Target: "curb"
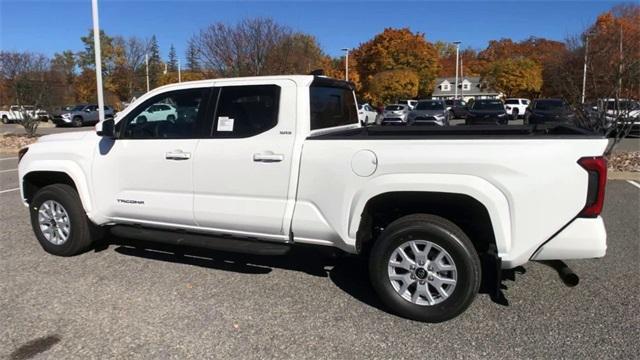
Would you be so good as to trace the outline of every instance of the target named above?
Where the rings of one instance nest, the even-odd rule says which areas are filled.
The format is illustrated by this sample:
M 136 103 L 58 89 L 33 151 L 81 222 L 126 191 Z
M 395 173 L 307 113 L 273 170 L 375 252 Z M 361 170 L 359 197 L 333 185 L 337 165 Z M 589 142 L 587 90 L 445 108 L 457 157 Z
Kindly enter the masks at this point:
M 631 180 L 640 181 L 640 172 L 618 171 L 608 171 L 607 176 L 608 180 Z

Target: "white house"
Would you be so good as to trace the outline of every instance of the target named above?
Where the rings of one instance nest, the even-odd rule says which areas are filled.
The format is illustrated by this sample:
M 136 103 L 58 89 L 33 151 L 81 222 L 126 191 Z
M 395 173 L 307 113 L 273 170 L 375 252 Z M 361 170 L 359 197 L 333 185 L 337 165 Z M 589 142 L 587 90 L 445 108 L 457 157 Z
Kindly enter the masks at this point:
M 481 81 L 480 77 L 465 77 L 458 79 L 458 97 L 467 101 L 470 99 L 493 99 L 503 97 L 503 94 L 487 87 L 487 85 Z M 435 88 L 432 94 L 433 99 L 453 99 L 455 95 L 455 90 L 454 86 L 455 82 L 455 77 L 448 77 L 446 78 L 437 78 Z

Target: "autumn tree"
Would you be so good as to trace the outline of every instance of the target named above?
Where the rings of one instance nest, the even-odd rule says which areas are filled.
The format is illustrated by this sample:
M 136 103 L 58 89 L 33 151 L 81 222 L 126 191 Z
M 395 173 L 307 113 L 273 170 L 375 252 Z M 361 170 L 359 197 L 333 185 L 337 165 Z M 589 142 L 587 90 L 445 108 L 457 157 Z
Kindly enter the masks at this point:
M 399 69 L 385 71 L 378 73 L 371 79 L 369 91 L 372 104 L 383 104 L 394 103 L 401 99 L 410 99 L 414 98 L 418 95 L 420 84 L 420 78 L 414 71 L 407 69 Z
M 357 65 L 357 71 L 360 77 L 364 93 L 370 93 L 374 77 L 379 73 L 394 70 L 412 70 L 418 78 L 418 87 L 417 96 L 423 97 L 428 95 L 432 92 L 435 79 L 439 72 L 438 54 L 436 48 L 426 40 L 424 34 L 411 32 L 408 28 L 400 29 L 388 28 L 371 40 L 362 44 L 353 51 L 353 57 Z
M 434 45 L 438 51 L 440 62 L 440 71 L 439 76 L 444 77 L 450 77 L 455 75 L 456 59 L 456 49 L 455 44 L 438 41 Z M 477 51 L 471 48 L 467 48 L 459 50 L 459 74 L 466 76 L 475 76 L 479 75 L 481 69 L 477 55 Z
M 490 87 L 504 93 L 507 97 L 518 96 L 530 96 L 539 92 L 542 86 L 542 66 L 533 60 L 524 58 L 518 59 L 508 59 L 493 61 L 484 71 L 482 77 L 484 82 Z
M 615 95 L 622 98 L 640 98 L 640 5 L 620 5 L 615 7 L 610 11 L 599 16 L 593 26 L 588 29 L 583 38 L 590 33 L 589 52 L 589 61 L 588 82 L 590 95 L 600 97 L 611 97 Z

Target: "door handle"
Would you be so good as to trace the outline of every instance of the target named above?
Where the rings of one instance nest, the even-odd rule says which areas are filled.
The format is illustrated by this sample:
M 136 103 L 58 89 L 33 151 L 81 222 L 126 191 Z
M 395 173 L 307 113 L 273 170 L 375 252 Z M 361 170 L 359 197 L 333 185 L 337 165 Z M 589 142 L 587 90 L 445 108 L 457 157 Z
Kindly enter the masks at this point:
M 190 159 L 192 153 L 184 152 L 183 151 L 178 149 L 179 150 L 173 150 L 175 151 L 165 153 L 165 159 L 170 160 L 186 160 Z
M 282 154 L 275 154 L 270 151 L 268 151 L 264 153 L 254 153 L 253 156 L 253 161 L 256 162 L 264 162 L 269 163 L 276 162 L 280 162 L 284 160 L 284 155 Z

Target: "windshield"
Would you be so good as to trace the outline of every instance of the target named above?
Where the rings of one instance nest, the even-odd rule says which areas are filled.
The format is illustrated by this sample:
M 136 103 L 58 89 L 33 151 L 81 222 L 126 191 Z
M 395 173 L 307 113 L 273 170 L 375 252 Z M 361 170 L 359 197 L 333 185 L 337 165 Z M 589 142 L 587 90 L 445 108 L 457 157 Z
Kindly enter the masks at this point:
M 73 111 L 80 111 L 86 106 L 82 105 L 78 105 L 74 107 L 70 110 Z
M 508 99 L 504 102 L 507 104 L 517 104 L 515 105 L 519 104 L 519 101 L 516 99 Z
M 26 110 L 30 111 L 35 109 L 35 107 L 33 106 L 23 106 L 23 109 Z
M 475 101 L 472 106 L 473 111 L 474 110 L 504 110 L 504 107 L 501 101 L 497 100 L 489 101 L 484 101 L 478 100 L 480 101 Z
M 399 105 L 390 105 L 385 107 L 385 110 L 389 111 L 393 111 L 404 110 L 404 107 Z
M 438 101 L 422 101 L 424 102 L 419 102 L 416 107 L 416 110 L 443 110 L 444 106 L 442 102 Z
M 536 102 L 535 109 L 542 110 L 552 110 L 562 108 L 564 107 L 564 102 L 561 100 L 541 100 Z

